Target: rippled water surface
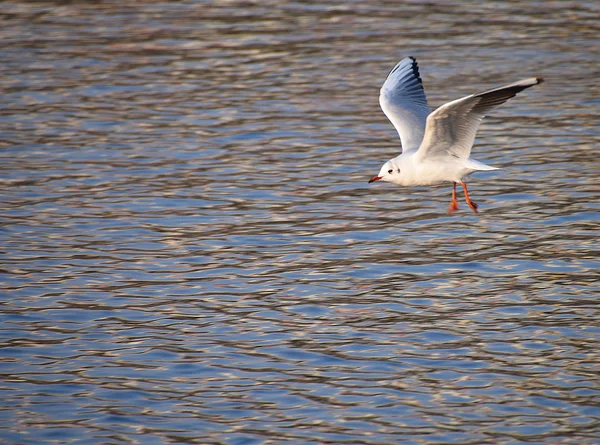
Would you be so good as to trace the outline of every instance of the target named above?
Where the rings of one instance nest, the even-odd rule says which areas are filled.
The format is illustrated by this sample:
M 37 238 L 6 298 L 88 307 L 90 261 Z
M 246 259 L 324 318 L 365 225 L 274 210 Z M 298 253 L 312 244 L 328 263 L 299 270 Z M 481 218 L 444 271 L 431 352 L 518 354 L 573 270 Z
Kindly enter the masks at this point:
M 2 285 L 0 371 L 0 442 L 8 444 L 371 444 L 595 444 L 600 440 L 599 213 L 599 7 L 593 2 L 385 2 L 222 1 L 218 2 L 4 2 L 0 4 L 0 136 L 2 204 Z M 469 190 L 482 211 L 476 216 L 465 206 L 449 217 L 450 185 L 411 189 L 367 182 L 383 162 L 399 153 L 399 139 L 378 106 L 378 90 L 393 64 L 407 55 L 417 56 L 431 105 L 535 74 L 547 81 L 517 96 L 483 122 L 473 157 L 503 169 L 473 176 Z

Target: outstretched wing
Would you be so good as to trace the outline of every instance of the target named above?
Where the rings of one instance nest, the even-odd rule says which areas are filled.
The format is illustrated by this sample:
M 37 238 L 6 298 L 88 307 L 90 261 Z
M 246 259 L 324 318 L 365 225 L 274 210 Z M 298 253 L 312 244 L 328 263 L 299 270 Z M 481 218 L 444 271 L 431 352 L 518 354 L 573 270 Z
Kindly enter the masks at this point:
M 395 127 L 400 137 L 403 150 L 418 148 L 422 141 L 425 131 L 427 117 L 431 111 L 426 98 L 419 72 L 418 65 L 415 58 L 407 57 L 399 62 L 390 72 L 380 91 L 379 99 L 382 110 Z
M 523 90 L 542 82 L 542 78 L 528 78 L 503 86 L 446 103 L 430 114 L 427 119 L 425 135 L 417 154 L 421 160 L 428 157 L 446 156 L 450 155 L 460 158 L 468 158 L 478 129 L 482 120 L 490 110 L 502 104 Z

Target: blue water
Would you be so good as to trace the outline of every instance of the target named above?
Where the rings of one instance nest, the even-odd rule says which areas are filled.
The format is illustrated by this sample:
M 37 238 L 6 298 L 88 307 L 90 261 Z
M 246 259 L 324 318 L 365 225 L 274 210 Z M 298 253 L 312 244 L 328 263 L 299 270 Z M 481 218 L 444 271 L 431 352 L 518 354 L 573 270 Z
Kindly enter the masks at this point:
M 597 88 L 597 6 L 575 2 L 407 3 L 373 1 L 333 4 L 282 2 L 2 3 L 0 100 L 2 297 L 0 335 L 0 442 L 12 445 L 170 443 L 229 445 L 280 444 L 596 444 L 600 439 L 598 227 L 599 223 Z M 399 152 L 399 139 L 378 106 L 377 93 L 390 67 L 407 55 L 417 56 L 430 103 L 435 106 L 464 95 L 538 74 L 547 81 L 517 96 L 483 122 L 472 155 L 503 170 L 473 176 L 469 189 L 481 212 L 475 216 L 464 203 L 452 216 L 446 215 L 451 189 L 447 186 L 408 188 L 366 183 L 383 162 Z

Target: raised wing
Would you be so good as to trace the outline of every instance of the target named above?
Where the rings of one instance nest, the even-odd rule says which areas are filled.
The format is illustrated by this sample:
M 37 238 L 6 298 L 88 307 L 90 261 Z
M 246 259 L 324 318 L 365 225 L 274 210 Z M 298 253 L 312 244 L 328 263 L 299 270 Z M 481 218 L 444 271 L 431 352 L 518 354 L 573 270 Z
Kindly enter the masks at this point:
M 390 72 L 380 91 L 379 99 L 382 110 L 395 127 L 400 137 L 403 150 L 418 148 L 422 141 L 425 131 L 427 117 L 431 111 L 426 98 L 419 72 L 418 65 L 415 58 L 407 57 L 399 62 Z
M 417 154 L 421 160 L 422 158 L 452 155 L 458 158 L 468 158 L 478 129 L 482 120 L 490 110 L 502 104 L 523 90 L 542 82 L 542 78 L 528 78 L 503 86 L 446 103 L 430 114 L 427 119 L 425 135 Z

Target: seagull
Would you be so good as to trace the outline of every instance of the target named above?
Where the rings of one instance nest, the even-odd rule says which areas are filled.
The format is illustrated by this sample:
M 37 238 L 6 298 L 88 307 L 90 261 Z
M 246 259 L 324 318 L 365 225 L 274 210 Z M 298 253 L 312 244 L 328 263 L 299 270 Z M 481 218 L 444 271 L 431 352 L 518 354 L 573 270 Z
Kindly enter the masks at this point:
M 497 170 L 496 168 L 470 158 L 470 152 L 478 129 L 482 120 L 490 110 L 502 104 L 520 92 L 543 81 L 543 78 L 532 77 L 448 102 L 431 113 L 420 76 L 417 62 L 414 57 L 407 57 L 402 60 L 391 70 L 380 91 L 379 99 L 381 108 L 396 129 L 400 137 L 402 153 L 384 164 L 378 174 L 370 179 L 369 183 L 381 180 L 404 186 L 421 186 L 437 184 L 448 181 L 453 183 L 452 198 L 448 211 L 449 215 L 459 208 L 456 196 L 456 187 L 459 183 L 463 188 L 466 202 L 474 212 L 478 214 L 478 205 L 470 199 L 464 179 L 474 172 Z

